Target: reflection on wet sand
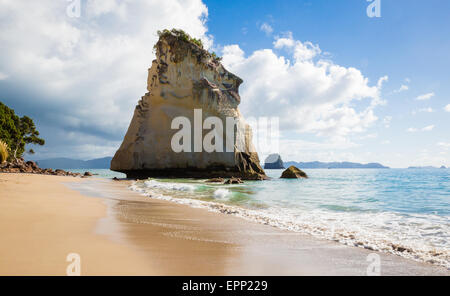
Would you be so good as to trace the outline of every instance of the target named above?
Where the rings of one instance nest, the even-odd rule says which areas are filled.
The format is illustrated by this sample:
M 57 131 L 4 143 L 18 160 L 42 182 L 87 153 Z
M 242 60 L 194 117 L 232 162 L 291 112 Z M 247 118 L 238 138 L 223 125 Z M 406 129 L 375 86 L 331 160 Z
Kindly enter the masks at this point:
M 83 182 L 67 184 L 85 195 L 102 198 L 108 207 L 108 216 L 100 220 L 96 231 L 119 243 L 129 244 L 144 256 L 147 264 L 160 275 L 334 275 L 366 275 L 369 264 L 367 257 L 372 251 L 341 245 L 333 242 L 321 240 L 304 235 L 250 222 L 236 217 L 209 212 L 203 209 L 198 209 L 161 200 L 157 200 L 142 196 L 129 190 L 127 181 L 117 182 L 96 179 Z M 392 255 L 380 254 L 382 262 L 382 274 L 448 274 L 447 269 L 415 262 Z

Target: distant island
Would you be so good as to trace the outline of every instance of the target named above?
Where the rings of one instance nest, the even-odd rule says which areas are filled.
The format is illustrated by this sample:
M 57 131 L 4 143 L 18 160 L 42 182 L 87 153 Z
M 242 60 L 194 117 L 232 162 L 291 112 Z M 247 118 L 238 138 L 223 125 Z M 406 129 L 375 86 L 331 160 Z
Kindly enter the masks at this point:
M 438 168 L 439 167 L 429 166 L 410 166 L 412 167 L 408 167 L 408 169 L 446 169 L 446 167 L 444 166 L 442 166 Z
M 371 163 L 365 164 L 349 162 L 321 162 L 317 161 L 311 162 L 299 162 L 289 161 L 284 164 L 288 167 L 292 165 L 302 169 L 389 169 L 389 167 L 383 165 L 378 163 Z
M 83 160 L 67 158 L 54 158 L 35 161 L 41 168 L 64 169 L 109 169 L 112 157 L 103 157 L 105 158 L 100 158 L 88 160 Z M 378 163 L 363 164 L 350 162 L 321 162 L 317 161 L 311 162 L 299 162 L 290 161 L 282 163 L 285 168 L 293 165 L 302 169 L 374 169 L 390 169 L 388 167 Z M 412 168 L 419 168 L 417 167 L 409 167 Z
M 100 158 L 88 160 L 87 161 L 75 159 L 67 158 L 55 158 L 35 161 L 41 168 L 64 169 L 109 169 L 112 157 L 103 157 L 105 158 Z

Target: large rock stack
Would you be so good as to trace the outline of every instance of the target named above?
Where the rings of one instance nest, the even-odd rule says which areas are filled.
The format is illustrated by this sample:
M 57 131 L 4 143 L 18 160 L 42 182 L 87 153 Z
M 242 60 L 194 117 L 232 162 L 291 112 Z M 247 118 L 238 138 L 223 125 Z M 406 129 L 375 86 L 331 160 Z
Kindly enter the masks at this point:
M 278 154 L 271 154 L 265 159 L 264 168 L 265 169 L 284 169 L 284 165 L 280 155 Z
M 259 163 L 258 155 L 253 147 L 250 127 L 245 124 L 244 132 L 238 129 L 233 138 L 227 139 L 226 130 L 226 117 L 244 122 L 238 108 L 241 99 L 238 90 L 243 80 L 225 69 L 215 55 L 208 52 L 198 45 L 176 32 L 169 32 L 162 35 L 155 46 L 156 55 L 148 74 L 148 92 L 142 98 L 137 105 L 131 122 L 122 144 L 112 160 L 111 165 L 112 170 L 124 173 L 131 178 L 162 177 L 193 177 L 198 178 L 233 177 L 256 180 L 267 178 Z M 215 152 L 195 151 L 193 139 L 191 151 L 176 152 L 172 149 L 171 140 L 178 130 L 171 127 L 173 119 L 180 116 L 188 118 L 194 128 L 195 120 L 194 109 L 201 110 L 202 116 L 201 125 L 206 118 L 212 116 L 220 118 L 223 123 L 223 133 L 218 135 L 223 141 L 224 148 L 228 139 L 233 147 L 230 152 Z M 202 130 L 201 140 L 210 130 Z

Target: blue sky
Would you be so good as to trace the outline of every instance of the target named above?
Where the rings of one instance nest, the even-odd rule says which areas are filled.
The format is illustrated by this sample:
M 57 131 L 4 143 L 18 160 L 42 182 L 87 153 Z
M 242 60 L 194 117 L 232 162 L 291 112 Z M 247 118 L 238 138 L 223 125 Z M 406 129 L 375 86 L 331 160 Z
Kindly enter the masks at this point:
M 0 99 L 20 113 L 34 117 L 47 141 L 46 147 L 37 147 L 34 158 L 61 157 L 91 158 L 112 155 L 119 145 L 128 125 L 135 104 L 145 92 L 146 71 L 154 57 L 151 49 L 156 39 L 155 30 L 168 27 L 179 27 L 200 38 L 215 51 L 224 56 L 224 63 L 231 71 L 244 78 L 241 93 L 243 102 L 241 108 L 245 116 L 277 116 L 290 122 L 281 122 L 280 150 L 284 160 L 309 161 L 341 161 L 378 162 L 395 167 L 414 165 L 450 165 L 450 107 L 445 108 L 450 102 L 450 36 L 450 1 L 381 0 L 381 18 L 369 18 L 365 10 L 370 3 L 364 0 L 322 1 L 202 1 L 197 0 L 138 2 L 120 1 L 82 1 L 80 18 L 70 18 L 66 13 L 67 1 L 44 1 L 33 5 L 26 1 L 0 1 Z M 329 74 L 337 67 L 336 74 Z M 268 75 L 259 72 L 262 68 Z

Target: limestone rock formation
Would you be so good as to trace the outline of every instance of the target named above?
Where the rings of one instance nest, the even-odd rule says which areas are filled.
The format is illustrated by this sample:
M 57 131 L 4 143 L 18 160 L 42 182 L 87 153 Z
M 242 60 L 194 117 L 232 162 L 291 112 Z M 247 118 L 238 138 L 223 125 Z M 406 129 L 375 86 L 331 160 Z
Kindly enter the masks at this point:
M 284 165 L 280 155 L 278 154 L 271 154 L 265 159 L 264 168 L 265 169 L 284 169 Z
M 244 123 L 244 129 L 234 128 L 235 132 L 231 137 L 226 131 L 227 118 L 238 120 L 242 125 L 244 121 L 237 107 L 241 101 L 238 90 L 242 80 L 224 68 L 215 54 L 210 54 L 195 42 L 191 42 L 184 32 L 171 30 L 161 34 L 159 40 L 155 46 L 156 55 L 148 74 L 148 91 L 142 98 L 137 105 L 131 122 L 122 144 L 111 162 L 111 170 L 125 173 L 130 178 L 163 177 L 192 177 L 197 178 L 234 177 L 257 180 L 267 178 L 259 163 L 259 159 L 252 144 L 252 137 L 250 127 Z M 212 116 L 219 118 L 223 124 L 223 133 L 216 130 L 214 144 L 223 143 L 223 152 L 219 151 L 206 152 L 202 146 L 200 152 L 194 141 L 205 139 L 213 125 L 206 129 L 201 129 L 204 120 Z M 181 129 L 181 125 L 177 125 L 173 128 L 173 120 L 181 116 L 187 118 L 191 124 L 192 141 L 185 143 L 185 137 L 179 144 L 190 146 L 190 150 L 174 151 L 172 142 L 174 137 Z M 195 115 L 194 109 L 201 110 L 200 122 Z M 198 129 L 200 123 L 200 136 Z
M 284 171 L 283 172 L 281 178 L 291 179 L 308 178 L 307 174 L 301 170 L 294 166 L 290 166 L 289 168 Z

